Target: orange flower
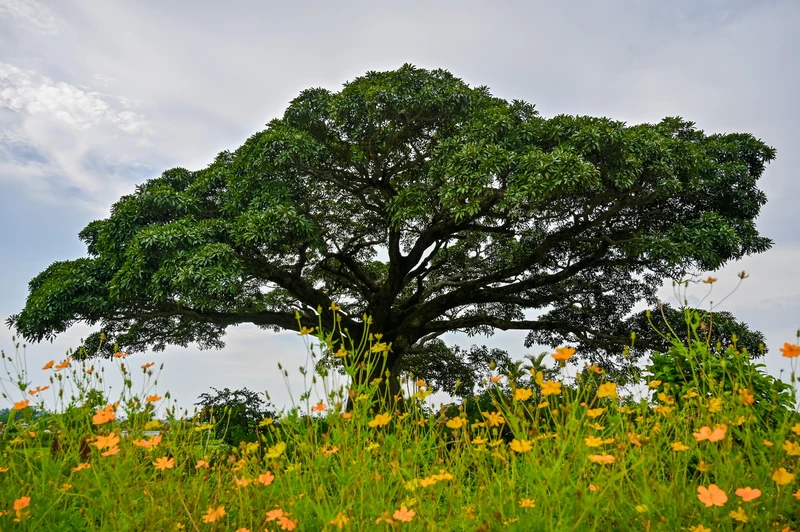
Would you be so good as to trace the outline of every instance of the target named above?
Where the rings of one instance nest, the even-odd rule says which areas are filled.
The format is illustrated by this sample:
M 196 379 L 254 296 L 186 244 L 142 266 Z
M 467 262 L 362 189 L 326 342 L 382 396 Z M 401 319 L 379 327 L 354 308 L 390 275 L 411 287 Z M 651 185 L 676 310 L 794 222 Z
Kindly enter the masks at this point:
M 276 509 L 266 512 L 266 521 L 273 521 L 278 519 L 284 515 L 283 509 L 277 508 Z
M 724 506 L 728 499 L 727 494 L 714 484 L 710 484 L 707 488 L 703 486 L 699 486 L 697 490 L 698 492 L 697 496 L 700 501 L 706 505 L 706 507 L 717 506 Z
M 594 484 L 590 484 L 589 486 L 589 490 L 593 492 L 597 490 L 598 488 Z
M 147 396 L 146 401 L 146 402 L 151 403 L 157 402 L 161 400 L 162 398 L 161 396 L 155 395 L 154 395 Z
M 54 367 L 57 372 L 69 367 L 70 361 L 71 361 L 70 357 L 66 357 L 68 358 Z
M 615 457 L 611 455 L 607 454 L 601 455 L 590 455 L 589 458 L 592 462 L 606 465 L 615 462 Z
M 800 346 L 793 344 L 785 343 L 784 347 L 780 348 L 783 357 L 790 358 L 800 357 Z
M 524 498 L 519 501 L 519 503 L 520 507 L 527 508 L 531 508 L 535 507 L 535 499 Z
M 115 406 L 108 404 L 104 409 L 100 410 L 94 414 L 93 419 L 93 424 L 98 425 L 104 424 L 113 420 L 116 418 L 116 413 L 113 411 L 116 410 Z
M 281 530 L 293 531 L 296 527 L 296 522 L 293 521 L 286 516 L 278 517 L 277 524 L 280 526 Z
M 697 441 L 707 440 L 711 442 L 715 442 L 724 439 L 727 428 L 725 424 L 716 425 L 713 431 L 710 427 L 706 426 L 702 427 L 698 432 L 693 432 L 693 435 Z
M 147 363 L 141 366 L 141 369 L 146 370 L 151 367 L 154 366 L 155 363 L 153 362 L 149 362 L 151 363 Z
M 493 383 L 498 383 L 502 380 L 502 376 L 491 376 L 489 380 Z
M 30 497 L 25 496 L 15 500 L 13 507 L 16 512 L 19 512 L 30 505 Z
M 152 448 L 157 447 L 162 439 L 162 435 L 160 434 L 150 438 L 149 440 L 142 439 L 140 440 L 132 440 L 131 442 L 133 445 L 148 449 Z
M 275 477 L 271 472 L 267 471 L 266 473 L 259 475 L 258 480 L 258 482 L 266 486 L 270 485 L 273 481 L 274 481 Z
M 91 464 L 87 463 L 80 463 L 79 465 L 72 469 L 73 472 L 77 472 L 81 470 L 90 468 L 91 466 Z
M 106 457 L 117 454 L 120 450 L 119 447 L 113 447 L 106 451 L 102 453 L 101 452 L 101 456 Z
M 406 522 L 410 522 L 416 514 L 414 510 L 410 510 L 403 504 L 400 509 L 394 512 L 393 517 L 399 521 Z
M 754 489 L 748 486 L 744 488 L 740 488 L 735 491 L 735 494 L 741 498 L 745 502 L 749 502 L 761 496 L 762 492 L 758 489 Z
M 39 386 L 38 387 L 32 390 L 28 391 L 28 394 L 32 396 L 46 390 L 50 388 L 50 386 L 48 385 L 43 387 Z
M 312 407 L 312 412 L 322 412 L 326 410 L 327 409 L 327 405 L 326 405 L 321 401 L 320 400 L 317 404 Z
M 129 353 L 125 352 L 117 352 L 112 356 L 115 358 L 120 358 L 127 357 Z
M 216 521 L 222 518 L 226 514 L 224 506 L 220 506 L 216 509 L 209 507 L 206 513 L 203 517 L 203 523 L 211 523 Z
M 9 468 L 0 467 L 0 473 L 8 472 Z
M 772 478 L 778 485 L 786 485 L 790 483 L 793 479 L 795 475 L 788 472 L 785 468 L 781 467 L 773 473 Z
M 617 398 L 617 383 L 604 383 L 599 386 L 597 393 L 597 398 L 602 398 L 606 397 Z
M 153 463 L 154 467 L 159 470 L 172 469 L 174 466 L 174 458 L 160 457 Z
M 556 353 L 551 355 L 554 359 L 560 362 L 565 362 L 571 358 L 576 352 L 575 348 L 569 347 L 560 347 L 556 349 Z
M 792 495 L 792 496 L 798 500 L 800 500 L 800 489 L 797 489 L 799 490 Z
M 206 468 L 207 470 L 210 466 L 208 461 L 207 460 L 207 456 L 205 460 L 198 460 L 195 467 L 197 469 L 202 468 Z
M 42 367 L 42 370 L 46 370 L 51 368 L 54 366 L 55 362 L 54 360 L 51 360 Z
M 120 438 L 118 437 L 113 432 L 107 436 L 97 436 L 94 442 L 92 443 L 96 448 L 101 449 L 115 447 L 120 442 Z
M 701 282 L 708 284 L 712 284 L 718 280 L 719 279 L 710 276 L 705 280 Z
M 15 410 L 22 410 L 29 406 L 30 401 L 28 400 L 22 400 L 24 401 L 15 402 L 13 408 Z

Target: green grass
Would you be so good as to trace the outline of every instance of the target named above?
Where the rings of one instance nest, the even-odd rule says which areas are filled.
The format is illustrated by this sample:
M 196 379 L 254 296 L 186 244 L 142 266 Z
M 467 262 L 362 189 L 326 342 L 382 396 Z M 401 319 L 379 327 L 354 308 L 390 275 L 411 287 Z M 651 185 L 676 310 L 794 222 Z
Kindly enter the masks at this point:
M 726 355 L 742 363 L 726 365 L 713 378 L 697 368 L 709 368 L 714 353 L 697 343 L 681 352 L 693 369 L 682 383 L 650 381 L 649 396 L 638 400 L 624 396 L 591 367 L 570 376 L 575 367 L 562 364 L 559 393 L 543 396 L 543 391 L 559 388 L 528 372 L 499 377 L 482 403 L 454 405 L 436 414 L 426 402 L 428 390 L 423 382 L 406 381 L 407 395 L 404 411 L 385 412 L 372 406 L 374 388 L 356 390 L 353 409 L 346 413 L 341 402 L 347 391 L 333 387 L 331 375 L 314 375 L 331 392 L 312 415 L 309 393 L 303 394 L 304 405 L 260 424 L 258 441 L 232 448 L 221 444 L 214 428 L 189 421 L 172 405 L 169 425 L 153 420 L 153 403 L 147 403 L 147 393 L 131 393 L 136 365 L 121 357 L 110 362 L 129 379 L 122 397 L 114 398 L 128 417 L 104 421 L 98 414 L 112 399 L 104 396 L 101 378 L 86 365 L 73 362 L 58 374 L 51 368 L 29 379 L 24 373 L 10 378 L 27 389 L 49 379 L 55 393 L 68 388 L 76 393 L 54 413 L 33 419 L 31 406 L 18 410 L 0 438 L 0 530 L 260 530 L 520 530 L 800 530 L 800 420 L 795 410 L 750 397 L 749 355 L 729 346 Z M 94 444 L 81 454 L 81 438 L 94 442 L 125 429 L 130 435 L 111 445 L 117 452 L 104 457 Z M 147 449 L 136 445 L 145 430 L 161 430 L 161 441 Z M 748 487 L 760 490 L 760 497 L 745 502 L 736 491 Z M 706 507 L 698 490 L 711 490 L 718 505 Z M 51 453 L 49 441 L 56 433 L 63 450 Z M 142 390 L 148 390 L 152 370 L 144 369 Z M 344 361 L 366 356 L 352 349 Z M 170 466 L 160 471 L 154 464 L 162 458 Z M 786 343 L 785 353 L 794 354 L 797 347 Z M 17 353 L 14 368 L 24 368 Z

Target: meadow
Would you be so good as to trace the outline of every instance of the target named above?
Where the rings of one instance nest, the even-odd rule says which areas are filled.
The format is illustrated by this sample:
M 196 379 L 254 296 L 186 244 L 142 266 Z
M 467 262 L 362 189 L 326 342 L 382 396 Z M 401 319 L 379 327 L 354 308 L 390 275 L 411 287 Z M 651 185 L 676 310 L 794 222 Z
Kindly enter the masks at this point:
M 675 335 L 670 351 L 654 357 L 641 386 L 647 393 L 626 393 L 597 366 L 575 364 L 578 353 L 566 346 L 547 354 L 556 360 L 549 368 L 519 365 L 504 374 L 493 375 L 479 398 L 437 407 L 429 403 L 430 388 L 423 380 L 406 377 L 402 408 L 390 410 L 373 401 L 379 382 L 362 387 L 347 387 L 359 364 L 380 364 L 388 346 L 377 333 L 349 346 L 340 332 L 306 329 L 310 384 L 298 406 L 258 421 L 251 439 L 233 447 L 221 441 L 227 425 L 223 410 L 210 423 L 151 392 L 161 370 L 143 358 L 118 351 L 112 359 L 81 361 L 68 357 L 28 371 L 23 350 L 1 356 L 8 372 L 7 395 L 15 404 L 0 437 L 0 530 L 268 531 L 399 530 L 473 531 L 606 530 L 777 530 L 800 531 L 800 416 L 797 412 L 794 371 L 789 384 L 769 377 L 759 360 L 735 345 L 712 346 L 702 340 L 706 323 L 689 315 L 685 334 Z M 120 396 L 108 397 L 105 380 L 107 371 L 120 371 L 126 384 Z M 769 355 L 800 358 L 800 346 L 787 342 Z M 322 345 L 343 374 L 320 364 Z M 58 406 L 45 414 L 38 407 L 47 393 Z

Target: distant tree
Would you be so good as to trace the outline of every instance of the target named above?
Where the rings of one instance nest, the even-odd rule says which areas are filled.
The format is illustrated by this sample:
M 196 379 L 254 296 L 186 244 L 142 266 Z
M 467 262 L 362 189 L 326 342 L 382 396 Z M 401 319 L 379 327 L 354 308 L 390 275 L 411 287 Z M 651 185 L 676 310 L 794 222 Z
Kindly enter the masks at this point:
M 494 98 L 486 87 L 472 88 L 445 70 L 428 71 L 407 65 L 393 72 L 371 72 L 348 83 L 338 94 L 319 88 L 302 91 L 285 112 L 234 152 L 222 152 L 209 167 L 195 171 L 176 168 L 148 181 L 112 206 L 110 218 L 91 222 L 80 234 L 89 257 L 54 263 L 30 282 L 26 307 L 7 321 L 30 342 L 52 338 L 77 322 L 100 325 L 110 344 L 135 352 L 197 342 L 201 348 L 221 348 L 226 328 L 246 322 L 275 331 L 317 326 L 332 327 L 331 301 L 341 305 L 341 324 L 355 340 L 365 331 L 364 314 L 391 348 L 387 355 L 389 393 L 398 391 L 397 373 L 452 366 L 453 374 L 461 372 L 470 352 L 444 351 L 438 337 L 451 331 L 490 335 L 496 329 L 530 331 L 529 341 L 552 345 L 573 343 L 582 356 L 625 364 L 620 355 L 642 315 L 630 317 L 634 305 L 643 300 L 654 310 L 661 280 L 719 268 L 729 261 L 769 250 L 773 241 L 759 235 L 754 222 L 767 198 L 756 184 L 776 151 L 748 133 L 707 135 L 682 118 L 667 118 L 657 124 L 630 125 L 606 118 L 560 115 L 546 120 L 528 103 Z M 372 382 L 384 368 L 364 366 L 356 381 Z M 659 348 L 642 329 L 635 329 L 642 350 Z
M 227 443 L 234 446 L 238 445 L 240 441 L 256 441 L 257 424 L 265 418 L 275 415 L 269 408 L 270 404 L 262 398 L 262 395 L 244 388 L 234 391 L 226 388 L 221 391 L 212 387 L 214 394 L 206 393 L 201 394 L 197 403 L 202 409 L 198 416 L 202 423 L 213 423 L 217 434 Z

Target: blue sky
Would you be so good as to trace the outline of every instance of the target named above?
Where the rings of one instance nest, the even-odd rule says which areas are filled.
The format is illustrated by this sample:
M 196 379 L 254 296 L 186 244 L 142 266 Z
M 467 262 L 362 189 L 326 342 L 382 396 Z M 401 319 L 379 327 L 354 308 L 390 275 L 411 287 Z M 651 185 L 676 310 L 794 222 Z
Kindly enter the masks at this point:
M 775 375 L 789 366 L 777 350 L 785 342 L 793 342 L 800 323 L 800 234 L 797 220 L 800 106 L 796 103 L 800 41 L 794 29 L 800 19 L 800 4 L 792 1 L 707 1 L 643 2 L 628 0 L 597 2 L 291 2 L 140 2 L 0 0 L 0 316 L 3 320 L 23 307 L 29 280 L 54 261 L 79 258 L 85 251 L 76 234 L 90 221 L 107 216 L 110 204 L 145 180 L 175 165 L 197 170 L 210 163 L 219 151 L 235 148 L 282 111 L 303 88 L 322 86 L 333 90 L 369 70 L 394 69 L 407 62 L 426 68 L 446 68 L 472 85 L 488 85 L 496 96 L 533 102 L 545 117 L 562 113 L 607 116 L 634 124 L 677 115 L 696 122 L 706 132 L 750 132 L 776 148 L 778 155 L 759 184 L 770 199 L 758 220 L 759 231 L 776 242 L 770 252 L 732 263 L 713 275 L 721 279 L 706 302 L 720 300 L 739 282 L 735 274 L 743 269 L 752 276 L 716 310 L 728 310 L 766 335 L 771 351 L 765 363 Z M 303 342 L 292 333 L 274 334 L 243 326 L 231 330 L 223 352 L 176 348 L 157 354 L 137 354 L 132 363 L 166 362 L 158 387 L 188 407 L 211 386 L 267 390 L 280 407 L 290 402 L 277 362 L 290 369 L 294 397 L 303 390 L 296 368 L 306 360 Z M 53 342 L 27 347 L 29 366 L 35 369 L 77 345 L 89 329 L 77 325 Z M 452 335 L 446 340 L 503 347 L 519 358 L 528 352 L 522 345 L 525 332 L 510 332 L 484 339 Z M 14 352 L 10 331 L 0 327 L 0 349 Z M 707 285 L 691 287 L 690 296 L 703 298 Z M 661 296 L 673 300 L 668 282 Z

